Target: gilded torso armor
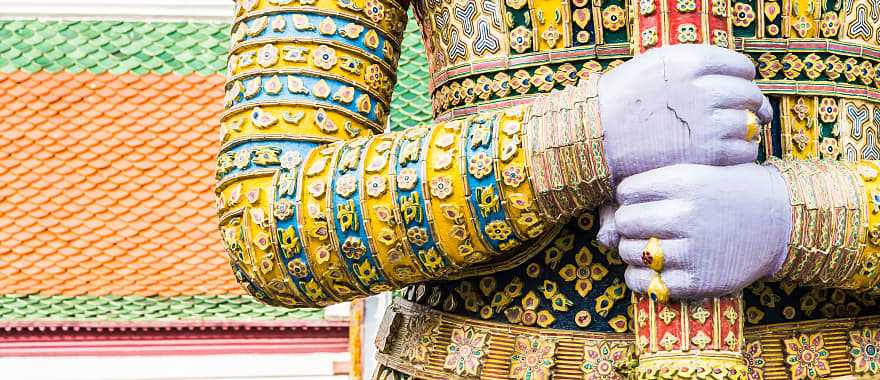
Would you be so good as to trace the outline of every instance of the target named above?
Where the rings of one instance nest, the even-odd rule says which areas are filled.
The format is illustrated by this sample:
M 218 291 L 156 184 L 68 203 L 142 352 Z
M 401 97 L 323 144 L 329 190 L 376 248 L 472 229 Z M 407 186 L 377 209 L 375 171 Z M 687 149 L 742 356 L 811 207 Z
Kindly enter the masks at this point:
M 266 302 L 295 306 L 333 303 L 353 293 L 376 293 L 414 280 L 436 278 L 448 263 L 416 249 L 387 250 L 379 243 L 421 228 L 422 218 L 402 216 L 406 230 L 388 221 L 389 235 L 368 235 L 390 218 L 381 207 L 347 201 L 352 197 L 385 203 L 386 182 L 369 182 L 360 187 L 347 171 L 376 163 L 380 146 L 405 154 L 397 140 L 369 142 L 368 146 L 337 144 L 321 151 L 320 144 L 381 132 L 386 123 L 400 41 L 394 38 L 404 28 L 406 6 L 386 1 L 319 0 L 299 3 L 287 0 L 242 0 L 235 28 L 221 153 L 218 162 L 221 228 L 237 276 L 249 291 Z M 512 258 L 492 259 L 467 271 L 465 278 L 410 285 L 386 316 L 379 337 L 379 378 L 566 378 L 610 379 L 624 377 L 633 367 L 631 296 L 623 279 L 624 264 L 615 253 L 595 241 L 599 218 L 591 211 L 544 232 L 539 245 Z M 433 112 L 437 121 L 458 121 L 479 113 L 528 103 L 534 96 L 573 85 L 591 73 L 609 70 L 632 57 L 631 16 L 654 1 L 640 0 L 637 5 L 619 0 L 419 0 L 409 5 L 420 25 L 428 61 Z M 762 158 L 773 156 L 789 159 L 828 158 L 844 160 L 880 159 L 880 69 L 880 3 L 863 0 L 755 0 L 734 2 L 729 9 L 736 49 L 749 55 L 757 65 L 758 83 L 774 104 L 775 120 L 763 136 Z M 880 364 L 880 354 L 852 350 L 860 343 L 848 334 L 865 326 L 865 342 L 880 336 L 880 312 L 872 295 L 761 282 L 744 290 L 747 350 L 751 379 L 809 378 L 812 362 L 801 357 L 814 354 L 824 363 L 823 376 L 863 375 L 871 359 Z M 527 231 L 535 222 L 511 216 L 503 211 L 483 212 L 481 223 L 508 222 L 480 239 L 488 249 L 505 250 L 505 237 Z M 428 186 L 402 186 L 407 174 L 403 158 L 390 172 L 397 175 L 397 196 L 422 198 Z M 711 0 L 678 0 L 675 8 L 684 13 L 714 7 Z M 515 366 L 525 343 L 546 365 Z M 449 237 L 415 233 L 411 240 L 443 241 Z M 486 186 L 470 176 L 461 175 L 469 190 Z M 313 176 L 333 177 L 330 187 L 309 178 Z M 281 246 L 276 265 L 270 248 Z M 464 263 L 473 249 L 459 250 Z M 475 198 L 471 212 L 485 205 Z M 293 136 L 281 127 L 299 127 Z M 722 319 L 725 310 L 707 311 Z M 693 34 L 694 41 L 716 38 Z M 323 221 L 335 217 L 335 229 Z M 292 32 L 297 43 L 284 42 Z M 361 159 L 345 160 L 352 151 Z M 358 278 L 346 285 L 342 277 Z

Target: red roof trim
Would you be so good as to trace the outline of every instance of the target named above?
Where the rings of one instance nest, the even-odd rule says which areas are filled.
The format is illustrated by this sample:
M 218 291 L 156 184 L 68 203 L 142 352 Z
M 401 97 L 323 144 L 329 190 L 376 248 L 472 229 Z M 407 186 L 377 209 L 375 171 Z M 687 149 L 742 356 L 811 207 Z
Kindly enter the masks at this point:
M 348 348 L 348 325 L 343 322 L 293 322 L 285 326 L 281 323 L 270 323 L 259 326 L 209 324 L 182 326 L 181 324 L 164 326 L 160 325 L 120 326 L 119 324 L 100 326 L 94 323 L 71 326 L 60 323 L 52 325 L 32 324 L 31 328 L 21 325 L 0 335 L 0 356 L 116 356 L 139 355 L 182 355 L 312 353 L 319 352 L 346 352 Z
M 103 322 L 61 321 L 30 321 L 28 322 L 0 322 L 0 331 L 106 331 L 175 330 L 234 330 L 297 330 L 310 331 L 332 329 L 348 329 L 348 321 L 197 321 L 159 321 L 137 322 Z

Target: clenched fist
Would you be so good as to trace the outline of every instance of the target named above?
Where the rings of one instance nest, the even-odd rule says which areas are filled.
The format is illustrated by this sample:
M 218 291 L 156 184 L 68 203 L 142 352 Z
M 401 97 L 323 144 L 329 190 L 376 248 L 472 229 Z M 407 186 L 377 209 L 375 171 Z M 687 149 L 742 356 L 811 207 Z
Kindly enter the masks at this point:
M 748 111 L 754 113 L 764 125 L 772 119 L 772 108 L 753 81 L 756 69 L 746 56 L 729 50 L 705 45 L 674 45 L 650 50 L 604 75 L 599 83 L 599 101 L 601 122 L 605 130 L 605 146 L 609 168 L 615 183 L 628 176 L 656 168 L 679 163 L 718 165 L 731 165 L 752 162 L 757 158 L 758 146 L 756 139 L 747 140 Z
M 645 265 L 642 254 L 650 237 L 658 237 L 665 259 L 661 275 L 672 298 L 696 298 L 729 294 L 776 272 L 784 260 L 789 237 L 791 212 L 786 182 L 775 167 L 743 164 L 734 166 L 720 167 L 697 165 L 676 165 L 653 170 L 624 179 L 617 188 L 618 208 L 606 207 L 602 213 L 602 227 L 598 236 L 604 245 L 618 248 L 621 258 L 627 263 L 626 282 L 635 291 L 645 293 L 656 273 Z

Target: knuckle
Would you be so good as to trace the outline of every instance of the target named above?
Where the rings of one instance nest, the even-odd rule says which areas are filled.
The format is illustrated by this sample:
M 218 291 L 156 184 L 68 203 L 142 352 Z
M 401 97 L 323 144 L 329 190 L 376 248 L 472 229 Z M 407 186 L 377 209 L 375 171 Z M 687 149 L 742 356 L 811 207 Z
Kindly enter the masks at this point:
M 638 233 L 638 229 L 637 225 L 634 220 L 626 222 L 628 223 L 622 224 L 618 225 L 616 231 L 618 235 L 622 238 L 627 238 L 634 237 Z M 631 243 L 628 243 L 626 247 L 629 248 Z M 621 248 L 625 244 L 620 244 Z
M 637 292 L 644 292 L 647 288 L 650 278 L 648 278 L 648 273 L 644 269 L 640 267 L 628 266 L 625 272 L 625 279 L 629 287 L 633 290 Z
M 617 191 L 617 198 L 620 203 L 627 203 L 630 201 L 637 189 L 637 185 L 635 181 L 636 176 L 632 176 L 626 178 L 622 180 L 618 186 Z M 623 207 L 622 205 L 615 213 L 615 219 L 618 224 L 619 222 L 619 215 L 620 211 Z

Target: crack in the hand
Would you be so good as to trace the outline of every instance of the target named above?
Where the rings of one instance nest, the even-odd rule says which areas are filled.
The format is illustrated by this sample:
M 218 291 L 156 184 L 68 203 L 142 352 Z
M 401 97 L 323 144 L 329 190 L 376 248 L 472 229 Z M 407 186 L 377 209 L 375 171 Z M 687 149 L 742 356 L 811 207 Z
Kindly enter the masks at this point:
M 678 113 L 675 107 L 674 107 L 669 103 L 669 99 L 667 96 L 666 108 L 671 111 L 676 118 L 678 120 L 682 123 L 687 130 L 688 134 L 688 137 L 691 137 L 692 132 L 688 121 L 681 117 Z M 669 83 L 669 79 L 667 69 L 667 63 L 664 56 L 660 55 L 659 57 L 661 61 L 663 69 L 663 76 L 664 80 L 667 90 L 670 88 Z

